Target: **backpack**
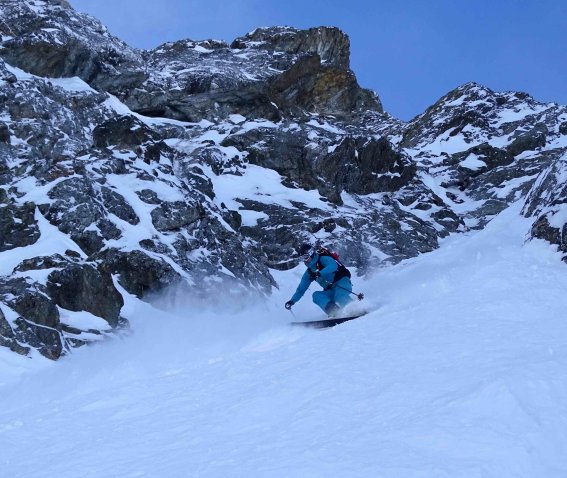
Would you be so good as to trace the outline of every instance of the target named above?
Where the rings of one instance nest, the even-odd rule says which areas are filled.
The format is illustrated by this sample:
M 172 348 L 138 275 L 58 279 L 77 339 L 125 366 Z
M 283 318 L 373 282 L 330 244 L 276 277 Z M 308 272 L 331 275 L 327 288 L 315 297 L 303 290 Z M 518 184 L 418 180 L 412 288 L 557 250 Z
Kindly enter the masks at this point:
M 333 284 L 345 277 L 351 278 L 351 273 L 344 265 L 340 260 L 337 252 L 331 251 L 324 247 L 320 247 L 317 252 L 319 259 L 324 256 L 330 257 L 336 261 L 338 265 L 338 269 L 335 273 L 333 280 Z M 317 269 L 321 270 L 323 267 L 318 259 L 317 265 Z M 331 285 L 327 289 L 333 286 Z

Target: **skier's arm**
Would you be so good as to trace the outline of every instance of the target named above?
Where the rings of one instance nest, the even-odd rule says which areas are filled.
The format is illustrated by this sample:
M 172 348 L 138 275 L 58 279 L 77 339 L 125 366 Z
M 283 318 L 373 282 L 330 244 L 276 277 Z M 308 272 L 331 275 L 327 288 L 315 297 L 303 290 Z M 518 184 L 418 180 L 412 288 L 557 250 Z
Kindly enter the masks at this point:
M 331 258 L 327 257 L 321 257 L 320 261 L 323 267 L 320 272 L 320 277 L 317 282 L 325 288 L 332 284 L 335 272 L 338 270 L 338 265 L 336 261 Z
M 309 287 L 313 279 L 308 268 L 304 273 L 300 282 L 294 294 L 291 299 L 292 303 L 297 303 L 303 296 Z

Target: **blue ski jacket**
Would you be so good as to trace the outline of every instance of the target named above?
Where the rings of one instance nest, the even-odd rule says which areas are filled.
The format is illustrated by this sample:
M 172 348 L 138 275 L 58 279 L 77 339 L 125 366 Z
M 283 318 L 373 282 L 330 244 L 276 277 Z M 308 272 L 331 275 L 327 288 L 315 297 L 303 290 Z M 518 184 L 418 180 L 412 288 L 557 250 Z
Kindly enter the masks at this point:
M 306 265 L 307 269 L 303 275 L 299 285 L 291 299 L 296 304 L 303 296 L 313 281 L 313 277 L 317 270 L 317 264 L 320 260 L 321 267 L 323 268 L 319 271 L 320 275 L 316 282 L 325 289 L 329 288 L 333 285 L 334 275 L 337 271 L 339 266 L 337 262 L 332 257 L 324 256 L 319 257 L 319 256 L 316 252 L 311 259 Z

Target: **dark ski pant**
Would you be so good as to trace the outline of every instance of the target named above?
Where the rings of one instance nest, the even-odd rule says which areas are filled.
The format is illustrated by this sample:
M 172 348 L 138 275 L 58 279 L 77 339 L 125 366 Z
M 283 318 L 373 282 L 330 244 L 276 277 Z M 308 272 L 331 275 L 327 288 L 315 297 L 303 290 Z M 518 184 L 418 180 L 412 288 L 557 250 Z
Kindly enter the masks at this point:
M 312 294 L 313 302 L 317 305 L 324 311 L 329 303 L 332 302 L 336 303 L 341 309 L 347 305 L 351 300 L 352 285 L 350 280 L 347 276 L 332 285 L 333 286 L 328 290 L 315 292 Z

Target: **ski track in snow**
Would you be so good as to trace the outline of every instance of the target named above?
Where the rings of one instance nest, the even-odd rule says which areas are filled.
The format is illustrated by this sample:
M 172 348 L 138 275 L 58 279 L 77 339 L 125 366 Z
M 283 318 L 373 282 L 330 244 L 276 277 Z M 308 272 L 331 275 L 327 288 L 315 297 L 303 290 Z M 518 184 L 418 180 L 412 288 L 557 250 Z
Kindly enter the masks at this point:
M 123 313 L 133 322 L 133 334 L 77 351 L 55 364 L 0 354 L 0 469 L 5 477 L 372 477 L 567 477 L 567 323 L 565 319 L 567 274 L 552 246 L 536 241 L 523 245 L 529 222 L 519 217 L 519 208 L 515 205 L 492 221 L 483 231 L 447 238 L 438 250 L 381 271 L 354 286 L 382 305 L 365 317 L 324 331 L 289 327 L 288 321 L 320 318 L 307 295 L 295 308 L 295 319 L 281 305 L 292 295 L 302 269 L 277 274 L 281 287 L 269 302 L 236 314 L 193 311 L 189 305 L 167 314 L 143 303 L 128 301 Z

